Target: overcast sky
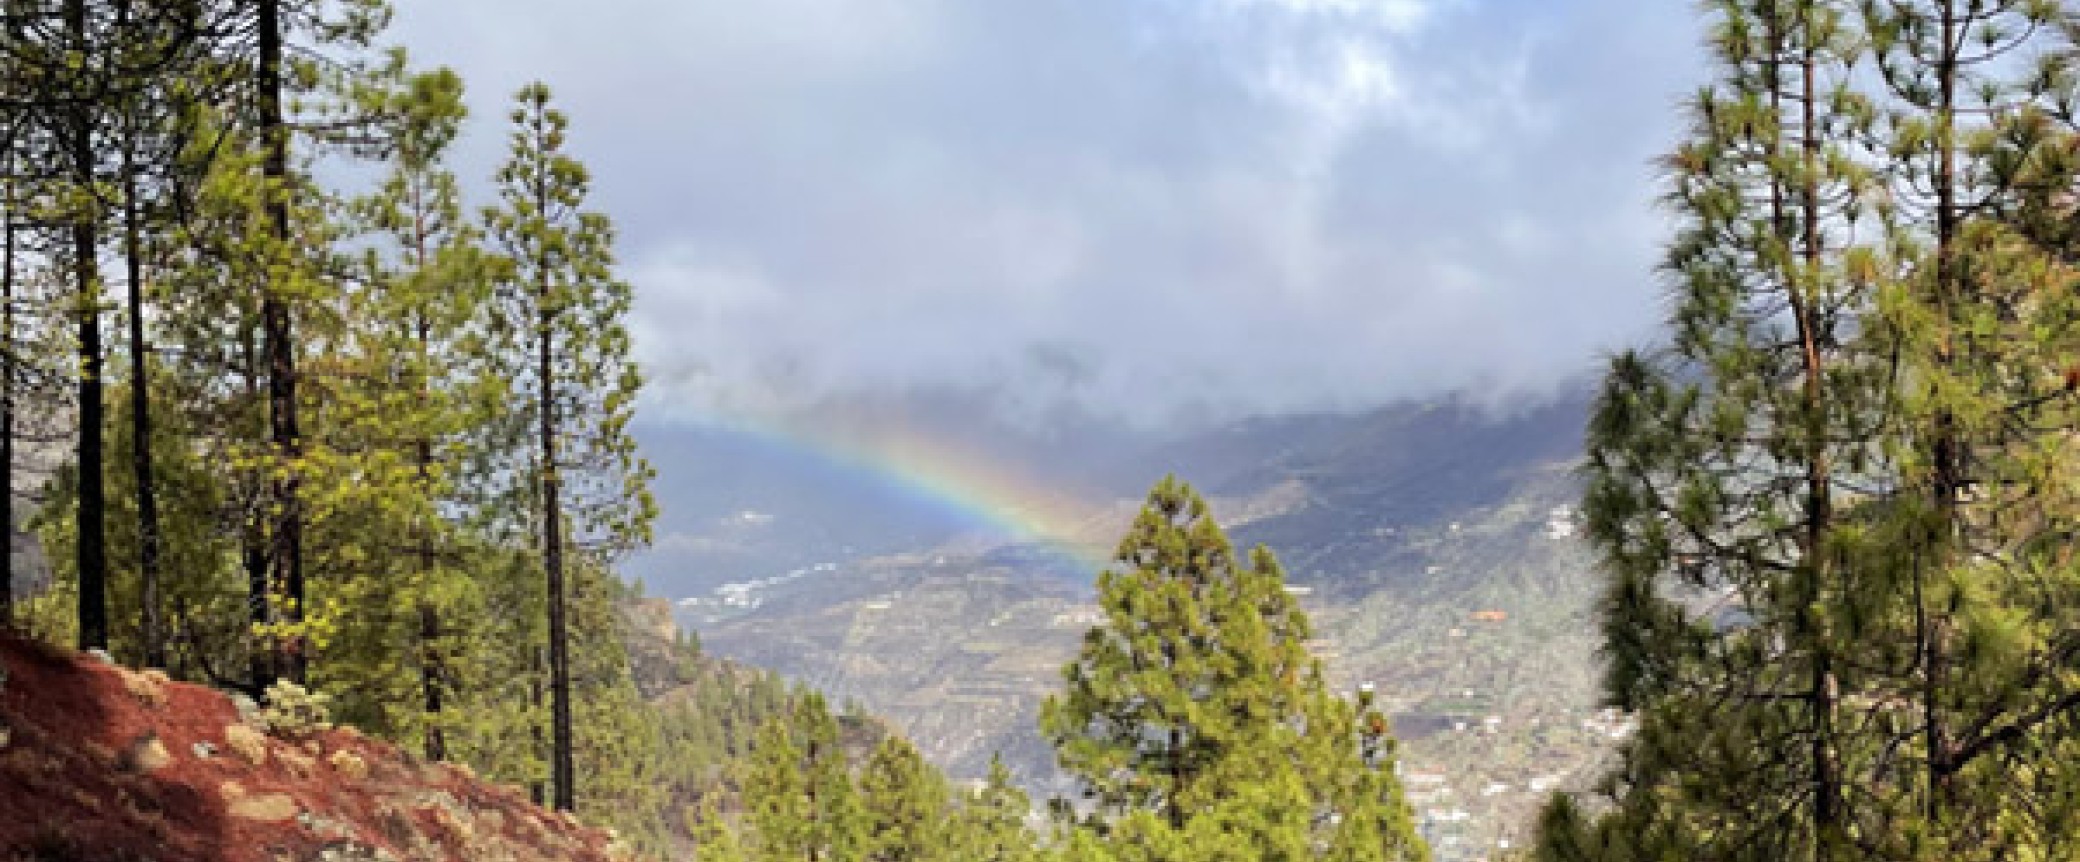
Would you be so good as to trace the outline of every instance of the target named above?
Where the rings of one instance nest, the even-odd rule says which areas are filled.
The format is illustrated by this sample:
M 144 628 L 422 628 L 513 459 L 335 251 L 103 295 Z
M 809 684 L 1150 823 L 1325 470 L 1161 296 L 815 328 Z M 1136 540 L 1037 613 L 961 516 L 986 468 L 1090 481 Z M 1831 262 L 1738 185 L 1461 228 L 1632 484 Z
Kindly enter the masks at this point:
M 573 150 L 594 169 L 596 204 L 618 222 L 623 272 L 638 290 L 637 344 L 654 384 L 652 406 L 682 411 L 765 412 L 836 395 L 945 388 L 1015 393 L 1020 405 L 1067 403 L 1134 418 L 1351 406 L 1456 388 L 1533 389 L 1588 367 L 1599 350 L 1647 338 L 1659 312 L 1651 265 L 1660 231 L 1650 159 L 1673 141 L 1675 100 L 1695 85 L 1696 26 L 1687 1 L 1617 0 L 397 0 L 396 36 L 425 63 L 454 65 L 469 83 L 477 122 L 457 166 L 481 177 L 503 147 L 505 100 L 526 79 L 547 80 L 574 121 Z

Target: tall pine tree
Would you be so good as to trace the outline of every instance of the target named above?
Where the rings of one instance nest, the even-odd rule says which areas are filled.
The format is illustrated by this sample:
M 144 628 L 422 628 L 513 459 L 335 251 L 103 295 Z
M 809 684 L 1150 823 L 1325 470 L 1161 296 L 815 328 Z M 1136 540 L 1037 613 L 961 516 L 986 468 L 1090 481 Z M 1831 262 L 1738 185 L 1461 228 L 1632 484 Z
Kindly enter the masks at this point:
M 575 805 L 570 673 L 569 576 L 572 553 L 603 553 L 647 541 L 655 506 L 647 487 L 651 470 L 636 452 L 627 427 L 642 380 L 629 356 L 629 339 L 624 320 L 631 302 L 630 287 L 613 276 L 612 227 L 606 216 L 585 208 L 590 176 L 566 151 L 568 119 L 552 105 L 547 86 L 531 83 L 517 94 L 509 156 L 498 172 L 499 206 L 486 213 L 490 236 L 512 266 L 500 294 L 511 321 L 508 378 L 528 399 L 523 415 L 533 433 L 532 453 L 523 471 L 534 492 L 535 531 L 546 591 L 552 801 L 566 811 Z

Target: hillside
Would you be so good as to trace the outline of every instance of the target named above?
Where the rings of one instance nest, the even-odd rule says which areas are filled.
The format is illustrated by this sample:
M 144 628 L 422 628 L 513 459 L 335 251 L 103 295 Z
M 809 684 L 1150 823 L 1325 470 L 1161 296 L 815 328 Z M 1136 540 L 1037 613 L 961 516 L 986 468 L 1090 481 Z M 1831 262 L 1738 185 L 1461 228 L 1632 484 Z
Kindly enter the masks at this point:
M 1576 537 L 1574 464 L 1586 402 L 1579 393 L 1514 414 L 1496 415 L 1459 402 L 1402 405 L 1364 414 L 1298 417 L 1242 423 L 1167 442 L 1120 459 L 1117 493 L 1127 500 L 1128 485 L 1173 471 L 1212 492 L 1215 511 L 1241 544 L 1265 543 L 1278 552 L 1318 629 L 1316 647 L 1339 686 L 1374 683 L 1396 716 L 1411 793 L 1444 859 L 1518 837 L 1537 801 L 1549 789 L 1582 781 L 1623 726 L 1596 711 L 1592 559 Z M 1038 707 L 1094 617 L 1087 572 L 1065 579 L 1063 557 L 1032 545 L 985 548 L 947 545 L 830 563 L 747 588 L 731 603 L 711 594 L 682 612 L 713 652 L 778 671 L 884 714 L 956 778 L 975 778 L 999 750 L 1028 787 L 1041 795 L 1067 791 L 1033 725 Z
M 0 788 L 0 860 L 11 862 L 247 862 L 385 860 L 475 860 L 604 862 L 629 859 L 608 833 L 530 804 L 520 789 L 490 785 L 459 766 L 432 763 L 348 729 L 263 731 L 264 719 L 220 692 L 110 665 L 100 660 L 0 634 Z

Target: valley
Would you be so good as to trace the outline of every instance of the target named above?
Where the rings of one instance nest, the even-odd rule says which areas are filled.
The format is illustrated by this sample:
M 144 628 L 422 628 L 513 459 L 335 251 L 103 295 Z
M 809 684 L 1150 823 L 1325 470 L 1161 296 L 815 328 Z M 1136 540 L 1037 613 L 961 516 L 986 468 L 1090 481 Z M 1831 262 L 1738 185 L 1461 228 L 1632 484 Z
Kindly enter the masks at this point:
M 1143 460 L 1211 476 L 1214 511 L 1242 547 L 1263 542 L 1277 552 L 1316 629 L 1315 652 L 1340 690 L 1370 684 L 1388 706 L 1403 744 L 1401 770 L 1411 801 L 1441 859 L 1473 858 L 1521 840 L 1538 804 L 1552 789 L 1583 784 L 1626 724 L 1596 708 L 1593 558 L 1579 541 L 1569 444 L 1578 445 L 1580 399 L 1563 399 L 1537 410 L 1501 418 L 1461 405 L 1409 405 L 1365 415 L 1222 429 Z M 1062 550 L 1028 542 L 991 545 L 968 538 L 908 552 L 814 562 L 762 578 L 723 584 L 679 602 L 678 616 L 713 653 L 777 671 L 886 716 L 957 780 L 974 780 L 999 752 L 1037 798 L 1075 792 L 1056 771 L 1035 724 L 1039 702 L 1058 685 L 1061 669 L 1097 616 L 1086 573 Z M 1126 499 L 1093 509 L 1091 533 L 1118 534 L 1133 506 Z

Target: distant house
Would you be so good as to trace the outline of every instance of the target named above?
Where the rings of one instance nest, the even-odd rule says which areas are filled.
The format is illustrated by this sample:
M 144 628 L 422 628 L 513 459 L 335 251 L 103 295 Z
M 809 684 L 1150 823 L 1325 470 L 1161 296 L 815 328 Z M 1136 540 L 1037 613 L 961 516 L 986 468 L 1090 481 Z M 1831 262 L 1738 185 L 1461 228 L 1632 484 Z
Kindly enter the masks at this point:
M 1476 621 L 1494 623 L 1504 622 L 1508 619 L 1508 615 L 1505 611 L 1490 609 L 1474 611 L 1471 618 Z

